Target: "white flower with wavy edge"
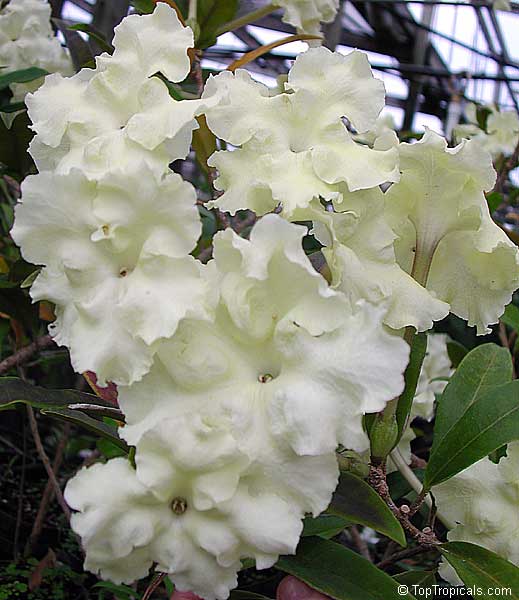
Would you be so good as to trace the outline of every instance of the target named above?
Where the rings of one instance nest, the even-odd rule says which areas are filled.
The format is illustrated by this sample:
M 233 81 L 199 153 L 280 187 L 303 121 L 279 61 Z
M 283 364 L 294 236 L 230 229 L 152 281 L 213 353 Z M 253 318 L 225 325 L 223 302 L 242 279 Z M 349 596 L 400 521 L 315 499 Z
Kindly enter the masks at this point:
M 340 194 L 340 186 L 345 183 L 350 190 L 370 188 L 384 182 L 399 180 L 396 148 L 372 149 L 355 141 L 343 122 L 345 116 L 359 132 L 368 130 L 374 123 L 384 103 L 384 85 L 374 78 L 365 55 L 357 50 L 345 56 L 321 47 L 299 54 L 289 74 L 285 92 L 272 95 L 267 87 L 253 80 L 246 71 L 224 72 L 208 80 L 203 97 L 219 98 L 219 102 L 205 113 L 209 127 L 220 138 L 239 148 L 233 151 L 219 151 L 212 155 L 208 163 L 220 171 L 215 186 L 225 193 L 211 204 L 233 214 L 238 210 L 248 208 L 260 214 L 272 211 L 280 203 L 287 219 L 297 210 L 308 207 L 313 198 L 334 199 Z M 247 168 L 252 163 L 255 169 Z
M 273 4 L 284 9 L 282 21 L 294 26 L 298 32 L 307 34 L 320 35 L 321 31 L 320 23 L 330 23 L 335 19 L 339 6 L 339 0 L 274 0 Z
M 507 155 L 511 155 L 519 142 L 519 117 L 515 110 L 500 110 L 493 104 L 482 107 L 489 111 L 486 121 L 486 131 L 480 128 L 477 118 L 477 107 L 473 104 L 469 104 L 465 110 L 469 123 L 457 126 L 454 130 L 454 134 L 457 141 L 464 139 L 474 139 L 495 158 L 502 154 Z
M 433 488 L 436 504 L 443 517 L 452 523 L 447 536 L 449 541 L 463 541 L 476 544 L 494 552 L 519 567 L 519 513 L 517 509 L 519 505 L 519 442 L 508 444 L 507 455 L 496 464 L 487 458 L 482 459 L 449 480 Z M 440 575 L 454 585 L 460 585 L 460 579 L 451 566 L 444 561 L 440 567 Z
M 379 187 L 351 193 L 343 190 L 340 201 L 334 201 L 335 212 L 325 211 L 319 203 L 314 202 L 310 208 L 295 215 L 314 220 L 314 236 L 325 246 L 322 251 L 331 270 L 333 286 L 346 294 L 352 303 L 362 299 L 375 303 L 384 302 L 387 311 L 384 320 L 387 325 L 397 330 L 411 324 L 422 330 L 430 329 L 433 320 L 440 320 L 448 314 L 448 305 L 432 296 L 398 264 L 394 247 L 396 237 L 385 214 L 385 196 Z
M 157 563 L 156 570 L 168 573 L 178 589 L 191 591 L 209 600 L 216 598 L 224 600 L 236 585 L 241 556 L 256 556 L 259 568 L 273 565 L 279 553 L 294 552 L 302 527 L 301 520 L 289 504 L 270 490 L 264 490 L 258 494 L 251 493 L 246 482 L 239 484 L 230 498 L 210 508 L 197 509 L 195 489 L 206 472 L 200 467 L 185 471 L 177 470 L 178 477 L 159 496 L 154 493 L 154 488 L 145 486 L 139 479 L 139 466 L 135 472 L 126 459 L 117 458 L 80 471 L 66 486 L 65 497 L 70 506 L 77 511 L 71 518 L 72 529 L 81 536 L 86 553 L 85 568 L 117 583 L 130 583 L 147 575 L 153 563 Z
M 99 182 L 90 182 L 80 172 L 73 170 L 67 176 L 44 173 L 26 178 L 22 186 L 22 201 L 16 208 L 16 216 L 12 234 L 26 260 L 44 267 L 31 288 L 33 300 L 46 299 L 56 304 L 57 321 L 49 327 L 57 343 L 66 345 L 70 349 L 72 364 L 77 371 L 94 370 L 101 382 L 130 383 L 145 374 L 151 365 L 154 344 L 158 339 L 172 335 L 181 319 L 188 314 L 204 316 L 206 285 L 200 277 L 201 264 L 188 254 L 195 246 L 201 230 L 194 188 L 172 172 L 158 183 L 149 170 L 144 165 L 132 174 L 112 173 Z
M 64 75 L 71 75 L 73 71 L 72 64 L 67 50 L 62 47 L 58 39 L 54 34 L 50 22 L 51 8 L 47 0 L 12 0 L 0 12 L 0 57 L 1 73 L 4 74 L 32 67 L 37 67 L 51 73 L 60 73 Z M 13 94 L 13 102 L 23 101 L 27 92 L 33 92 L 42 85 L 45 78 L 41 77 L 27 83 L 17 83 L 11 84 L 10 88 Z M 7 121 L 8 125 L 14 120 L 12 116 L 2 112 L 2 118 Z
M 465 140 L 455 148 L 448 148 L 445 139 L 428 129 L 419 143 L 400 145 L 400 168 L 402 175 L 400 182 L 392 186 L 385 195 L 386 202 L 385 215 L 399 239 L 395 243 L 396 255 L 399 265 L 423 285 L 434 301 L 444 303 L 452 313 L 468 321 L 469 326 L 476 326 L 478 335 L 490 332 L 489 326 L 497 321 L 519 285 L 519 258 L 517 248 L 500 228 L 492 221 L 484 193 L 492 188 L 495 178 L 490 155 L 473 140 Z M 422 330 L 428 329 L 438 317 L 432 313 L 424 319 L 408 318 L 403 325 L 412 325 Z
M 178 589 L 194 592 L 205 598 L 226 598 L 236 583 L 241 558 L 254 558 L 258 570 L 272 566 L 280 554 L 294 553 L 302 528 L 302 519 L 306 512 L 320 513 L 327 506 L 338 479 L 337 461 L 333 453 L 317 457 L 297 457 L 286 444 L 264 450 L 268 443 L 268 432 L 255 430 L 256 439 L 262 439 L 260 460 L 254 455 L 244 453 L 242 422 L 212 403 L 206 403 L 206 412 L 194 410 L 186 403 L 172 404 L 170 414 L 140 438 L 135 456 L 136 473 L 125 459 L 116 459 L 80 472 L 69 483 L 65 492 L 66 501 L 79 512 L 72 516 L 72 528 L 81 536 L 86 552 L 85 568 L 113 581 L 129 583 L 146 575 L 153 562 L 157 563 L 157 570 L 168 573 Z M 248 414 L 257 426 L 262 427 L 262 414 Z M 258 448 L 247 440 L 247 450 Z
M 211 264 L 219 296 L 214 323 L 188 319 L 181 323 L 174 337 L 160 344 L 150 373 L 140 383 L 119 389 L 119 400 L 127 419 L 121 434 L 134 445 L 143 433 L 169 415 L 175 403 L 184 403 L 190 407 L 205 406 L 209 400 L 243 416 L 264 413 L 273 435 L 290 443 L 296 454 L 313 456 L 333 452 L 338 444 L 359 451 L 366 449 L 369 444 L 362 426 L 362 416 L 368 412 L 377 412 L 403 389 L 403 373 L 408 359 L 408 347 L 401 339 L 386 332 L 382 324 L 384 308 L 365 304 L 351 308 L 343 295 L 330 289 L 325 280 L 314 271 L 301 246 L 306 229 L 286 222 L 277 215 L 267 215 L 255 227 L 248 242 L 229 230 L 215 237 L 215 259 Z M 252 444 L 255 430 L 252 426 L 250 436 Z
M 187 51 L 193 44 L 193 34 L 190 28 L 182 26 L 174 9 L 164 3 L 158 3 L 152 15 L 132 15 L 124 19 L 115 31 L 113 55 L 104 54 L 96 58 L 96 68 L 82 70 L 72 78 L 64 78 L 58 75 L 47 77 L 45 84 L 34 94 L 27 97 L 27 105 L 36 135 L 30 147 L 30 151 L 39 169 L 67 173 L 73 168 L 79 168 L 90 178 L 100 178 L 107 172 L 121 168 L 133 171 L 143 160 L 158 178 L 167 171 L 169 163 L 187 156 L 193 131 L 199 127 L 194 117 L 201 113 L 208 102 L 197 100 L 174 100 L 163 82 L 153 75 L 159 72 L 173 82 L 181 82 L 189 73 L 190 63 Z

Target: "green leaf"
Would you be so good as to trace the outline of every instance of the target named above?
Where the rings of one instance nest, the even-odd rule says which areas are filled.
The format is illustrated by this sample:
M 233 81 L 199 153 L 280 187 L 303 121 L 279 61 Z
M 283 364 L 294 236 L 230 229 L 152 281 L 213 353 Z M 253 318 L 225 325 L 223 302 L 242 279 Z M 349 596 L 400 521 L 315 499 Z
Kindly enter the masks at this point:
M 498 192 L 490 192 L 486 197 L 490 213 L 493 214 L 497 209 L 503 201 L 503 195 Z
M 424 333 L 418 333 L 412 338 L 409 362 L 404 374 L 405 382 L 405 388 L 398 401 L 396 415 L 398 426 L 398 441 L 400 439 L 407 424 L 407 420 L 410 412 L 415 394 L 423 362 L 426 355 L 427 347 L 427 335 Z
M 2 377 L 0 380 L 0 411 L 13 408 L 18 404 L 27 404 L 35 408 L 46 409 L 67 408 L 71 406 L 79 404 L 99 407 L 100 411 L 106 408 L 112 411 L 115 407 L 94 395 L 74 390 L 52 390 L 36 386 L 33 386 L 19 378 L 13 377 Z
M 414 593 L 413 586 L 416 586 L 421 589 L 432 587 L 436 584 L 435 572 L 431 571 L 407 571 L 396 575 L 392 577 L 399 583 L 407 585 L 411 593 Z M 414 594 L 415 596 L 419 597 L 423 594 Z M 432 595 L 428 597 L 432 597 Z
M 136 9 L 136 11 L 142 14 L 150 14 L 154 11 L 155 7 L 155 3 L 151 0 L 130 0 L 130 4 Z
M 517 332 L 519 332 L 519 308 L 513 304 L 509 304 L 505 309 L 505 313 L 501 316 L 500 320 L 508 326 Z
M 15 103 L 11 103 L 0 106 L 0 112 L 7 113 L 13 113 L 21 111 L 26 109 L 26 106 L 24 102 L 17 102 Z
M 92 25 L 84 23 L 80 23 L 69 26 L 69 30 L 76 31 L 80 31 L 87 34 L 92 39 L 96 42 L 101 50 L 111 55 L 114 51 L 114 47 L 107 41 L 103 33 L 93 27 Z
M 137 600 L 139 594 L 134 590 L 130 587 L 123 584 L 118 585 L 111 582 L 106 582 L 102 581 L 104 582 L 99 582 L 92 586 L 93 589 L 101 589 L 110 592 L 110 596 L 118 599 L 119 600 Z
M 204 49 L 213 45 L 216 41 L 216 31 L 222 25 L 233 19 L 238 9 L 239 0 L 198 0 L 197 15 L 197 21 L 200 28 L 200 34 L 196 44 L 197 48 Z
M 458 342 L 454 341 L 447 342 L 447 353 L 452 365 L 455 370 L 459 366 L 464 357 L 468 354 L 469 350 L 465 346 Z
M 235 590 L 237 589 L 231 591 L 229 598 L 231 600 L 268 600 L 270 599 L 266 596 L 252 592 L 243 590 Z
M 316 518 L 306 517 L 303 522 L 304 527 L 303 528 L 302 536 L 306 537 L 311 536 L 319 536 L 328 539 L 334 537 L 350 525 L 353 523 L 339 516 L 331 514 L 322 514 Z
M 448 479 L 489 454 L 503 445 L 519 438 L 519 380 L 506 384 L 494 387 L 476 399 L 436 446 L 431 454 L 425 473 L 424 486 L 428 489 Z
M 387 475 L 387 481 L 391 496 L 395 500 L 406 496 L 413 491 L 412 487 L 399 471 L 395 471 Z M 424 474 L 424 469 L 414 469 L 413 472 L 416 477 L 422 482 Z
M 477 347 L 467 354 L 450 380 L 438 402 L 435 422 L 432 454 L 436 451 L 444 438 L 481 394 L 485 393 L 491 388 L 511 381 L 513 369 L 510 353 L 505 349 L 494 344 L 484 344 Z
M 498 594 L 493 594 L 490 590 L 501 589 L 501 596 L 515 600 L 519 600 L 519 568 L 496 554 L 479 546 L 465 542 L 452 542 L 441 545 L 439 549 L 442 554 L 455 570 L 467 587 L 478 588 L 482 591 L 476 595 L 483 600 L 495 600 Z M 511 592 L 502 593 L 508 588 Z
M 111 442 L 123 450 L 128 455 L 130 448 L 118 435 L 117 429 L 108 425 L 103 422 L 93 418 L 78 410 L 72 410 L 67 408 L 57 409 L 41 409 L 42 414 L 75 424 Z
M 82 68 L 94 64 L 94 57 L 88 43 L 82 38 L 78 31 L 73 31 L 67 22 L 58 18 L 52 18 L 53 22 L 63 35 L 73 63 L 75 70 L 78 71 Z
M 14 71 L 0 76 L 0 90 L 6 89 L 11 85 L 15 83 L 27 83 L 45 76 L 49 73 L 46 70 L 35 67 L 31 67 L 25 69 Z
M 343 517 L 351 522 L 367 526 L 385 535 L 402 546 L 406 546 L 405 534 L 400 524 L 389 508 L 376 492 L 362 479 L 349 472 L 341 472 L 339 483 L 333 496 L 328 512 Z
M 316 537 L 308 537 L 301 540 L 295 556 L 281 556 L 277 564 L 277 568 L 300 579 L 316 590 L 337 600 L 395 600 L 399 598 L 406 600 L 413 600 L 413 595 L 398 595 L 398 583 L 367 560 L 354 552 L 341 545 L 331 541 Z

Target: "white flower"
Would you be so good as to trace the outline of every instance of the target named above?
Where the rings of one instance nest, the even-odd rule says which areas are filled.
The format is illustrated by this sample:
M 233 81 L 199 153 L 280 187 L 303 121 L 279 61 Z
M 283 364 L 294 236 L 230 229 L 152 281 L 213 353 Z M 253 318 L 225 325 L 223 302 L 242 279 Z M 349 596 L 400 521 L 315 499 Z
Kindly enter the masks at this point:
M 465 140 L 456 148 L 448 148 L 444 139 L 428 129 L 420 143 L 400 145 L 400 167 L 402 177 L 399 183 L 392 186 L 386 194 L 386 217 L 399 238 L 395 243 L 397 262 L 427 289 L 433 299 L 449 305 L 451 312 L 468 321 L 469 326 L 476 326 L 478 334 L 488 333 L 490 324 L 496 323 L 519 284 L 519 261 L 517 248 L 491 219 L 483 191 L 492 189 L 496 177 L 488 154 L 474 140 Z M 423 319 L 410 319 L 407 324 L 426 330 L 438 318 L 431 312 L 427 328 Z
M 288 76 L 285 93 L 271 95 L 267 87 L 252 80 L 247 71 L 239 70 L 234 74 L 224 72 L 208 81 L 203 97 L 219 98 L 219 102 L 206 113 L 208 125 L 217 136 L 240 148 L 233 151 L 216 152 L 208 162 L 220 172 L 215 185 L 225 193 L 212 204 L 234 214 L 237 210 L 248 208 L 260 214 L 272 211 L 281 202 L 285 217 L 290 218 L 296 210 L 307 207 L 314 198 L 334 199 L 340 194 L 340 185 L 345 182 L 350 190 L 370 188 L 384 182 L 398 180 L 397 150 L 393 148 L 378 150 L 356 143 L 343 122 L 345 116 L 358 131 L 365 131 L 373 125 L 384 103 L 384 88 L 382 82 L 374 79 L 365 54 L 355 51 L 345 56 L 320 47 L 299 55 Z M 247 168 L 253 162 L 254 169 Z
M 338 444 L 361 452 L 369 446 L 362 425 L 362 414 L 379 411 L 404 388 L 402 373 L 407 363 L 408 347 L 401 339 L 386 332 L 381 323 L 384 309 L 365 304 L 351 309 L 344 295 L 330 290 L 324 279 L 313 270 L 301 247 L 301 239 L 306 229 L 286 222 L 276 215 L 268 215 L 256 225 L 248 242 L 229 230 L 216 236 L 213 280 L 220 290 L 215 322 L 186 319 L 180 325 L 174 337 L 160 344 L 153 368 L 142 381 L 128 388 L 120 387 L 119 399 L 128 421 L 121 434 L 132 444 L 137 443 L 143 433 L 168 416 L 176 403 L 185 403 L 192 407 L 205 406 L 209 400 L 234 412 L 265 414 L 270 429 L 277 438 L 288 441 L 297 454 L 318 455 L 333 452 Z M 251 444 L 255 437 L 251 428 Z
M 52 73 L 73 74 L 72 64 L 67 50 L 62 47 L 59 41 L 54 35 L 50 22 L 51 8 L 46 0 L 12 0 L 0 12 L 0 63 L 3 74 L 32 67 L 37 67 Z M 34 91 L 44 82 L 42 77 L 27 83 L 17 83 L 10 86 L 13 96 L 13 102 L 23 101 L 26 94 Z M 2 118 L 7 117 L 8 124 L 13 121 L 12 116 L 3 113 Z
M 334 454 L 324 458 L 295 458 L 302 466 L 281 463 L 277 476 L 281 486 L 272 481 L 262 469 L 249 467 L 249 458 L 240 452 L 222 418 L 184 415 L 164 422 L 155 430 L 146 434 L 137 450 L 135 472 L 125 459 L 118 458 L 80 471 L 67 485 L 65 497 L 70 506 L 79 512 L 73 515 L 71 523 L 74 531 L 80 535 L 86 552 L 85 568 L 117 583 L 128 583 L 145 576 L 155 561 L 158 571 L 167 572 L 178 589 L 191 591 L 209 600 L 214 598 L 225 599 L 236 584 L 241 558 L 254 557 L 258 569 L 272 567 L 280 554 L 294 553 L 300 536 L 307 500 L 299 498 L 298 489 L 290 487 L 293 482 L 316 491 L 328 501 L 337 482 L 337 466 Z M 281 482 L 284 473 L 290 480 Z M 327 467 L 328 477 L 321 470 Z M 273 472 L 278 465 L 271 465 Z
M 434 487 L 433 491 L 439 512 L 453 524 L 448 534 L 448 541 L 464 541 L 476 544 L 494 552 L 519 567 L 519 513 L 517 509 L 519 505 L 519 443 L 515 442 L 508 445 L 507 454 L 498 464 L 484 458 L 442 484 Z M 454 571 L 446 562 L 439 567 L 441 576 L 454 584 L 460 584 L 459 578 Z
M 387 312 L 383 321 L 390 327 L 397 330 L 411 324 L 422 330 L 430 329 L 433 321 L 443 319 L 448 313 L 448 305 L 432 296 L 398 264 L 394 246 L 397 237 L 392 229 L 385 213 L 385 196 L 379 187 L 350 193 L 343 191 L 341 201 L 334 202 L 335 212 L 325 212 L 317 202 L 312 205 L 312 213 L 306 211 L 303 215 L 314 220 L 314 232 L 319 241 L 325 245 L 323 253 L 331 270 L 334 287 L 344 292 L 353 304 L 361 298 L 374 303 L 384 302 Z
M 519 142 L 519 117 L 515 110 L 500 110 L 494 105 L 490 105 L 483 107 L 489 111 L 486 122 L 486 132 L 479 127 L 476 114 L 476 107 L 473 103 L 464 110 L 469 120 L 468 124 L 459 125 L 454 131 L 456 139 L 459 141 L 465 138 L 473 139 L 490 153 L 495 160 L 500 154 L 511 155 Z
M 316 35 L 321 35 L 320 22 L 328 23 L 334 20 L 339 7 L 339 0 L 275 0 L 273 4 L 284 8 L 283 22 L 293 25 L 298 32 Z
M 171 97 L 165 84 L 153 74 L 160 72 L 174 82 L 182 81 L 189 72 L 190 66 L 187 49 L 194 44 L 191 28 L 182 26 L 174 9 L 163 3 L 158 3 L 153 14 L 143 16 L 133 15 L 124 19 L 116 29 L 114 40 L 115 51 L 112 56 L 104 54 L 96 58 L 96 69 L 84 69 L 71 78 L 65 79 L 58 75 L 48 77 L 44 85 L 34 94 L 27 97 L 27 105 L 36 135 L 30 147 L 30 151 L 39 169 L 67 173 L 73 168 L 80 168 L 89 178 L 98 179 L 110 171 L 123 168 L 129 171 L 137 168 L 143 160 L 159 179 L 172 161 L 186 156 L 189 150 L 193 130 L 198 127 L 195 117 L 207 103 L 196 101 L 176 101 Z
M 205 284 L 200 277 L 200 264 L 188 254 L 196 244 L 201 227 L 192 186 L 173 173 L 165 176 L 159 184 L 149 170 L 143 166 L 132 174 L 112 173 L 99 182 L 89 182 L 80 172 L 73 170 L 67 176 L 44 173 L 26 178 L 22 187 L 22 203 L 17 206 L 12 236 L 21 247 L 23 256 L 30 262 L 45 266 L 33 285 L 31 293 L 34 300 L 46 299 L 56 303 L 57 320 L 50 329 L 57 342 L 70 348 L 72 364 L 77 371 L 94 370 L 100 381 L 110 380 L 119 383 L 128 383 L 141 377 L 150 368 L 154 341 L 173 334 L 180 319 L 189 314 L 202 316 L 204 311 Z

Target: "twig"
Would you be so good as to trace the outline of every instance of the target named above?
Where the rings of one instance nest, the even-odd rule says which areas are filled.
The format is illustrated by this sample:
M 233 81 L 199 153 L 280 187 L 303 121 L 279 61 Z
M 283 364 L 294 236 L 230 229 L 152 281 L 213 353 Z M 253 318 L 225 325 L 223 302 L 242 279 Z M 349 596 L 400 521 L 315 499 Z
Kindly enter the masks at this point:
M 38 454 L 44 466 L 50 481 L 51 481 L 58 501 L 67 519 L 70 520 L 71 512 L 64 499 L 62 491 L 44 448 L 42 443 L 33 409 L 30 405 L 26 405 L 31 430 L 35 443 Z
M 49 478 L 45 487 L 37 514 L 28 540 L 24 552 L 26 556 L 30 555 L 41 533 L 44 524 L 44 520 L 51 502 L 55 494 L 55 487 L 53 481 Z M 63 432 L 56 450 L 52 467 L 53 472 L 56 477 L 63 461 L 64 451 L 67 443 L 70 430 L 70 424 L 66 423 L 64 427 Z
M 14 551 L 14 559 L 18 559 L 18 547 L 19 537 L 23 513 L 24 488 L 25 484 L 26 460 L 26 448 L 27 444 L 26 427 L 25 420 L 22 424 L 23 430 L 23 438 L 22 469 L 18 491 L 18 502 L 16 522 L 13 545 Z
M 46 335 L 36 339 L 35 341 L 19 350 L 12 355 L 0 362 L 0 376 L 12 369 L 26 362 L 37 352 L 54 344 L 54 342 L 50 335 Z
M 424 493 L 422 484 L 407 464 L 398 448 L 395 448 L 390 455 L 393 462 L 404 478 L 418 495 L 418 497 L 412 507 L 409 516 L 414 515 L 420 507 L 423 502 L 425 501 L 428 507 L 432 508 L 432 501 L 430 497 Z
M 406 549 L 396 553 L 390 557 L 381 561 L 376 565 L 379 569 L 383 569 L 403 559 L 408 558 L 421 554 L 430 550 L 430 547 L 420 546 L 414 546 L 416 547 Z
M 508 349 L 513 353 L 513 346 L 511 341 L 508 337 L 506 330 L 505 324 L 500 320 L 498 330 L 498 335 L 503 346 Z M 517 378 L 515 366 L 515 362 L 516 361 L 512 360 L 512 373 L 513 379 Z
M 386 503 L 395 516 L 400 522 L 402 526 L 420 545 L 430 548 L 437 547 L 440 543 L 433 531 L 429 528 L 422 530 L 418 529 L 410 520 L 408 515 L 409 509 L 404 512 L 396 505 L 390 495 L 386 479 L 385 463 L 381 464 L 371 465 L 368 478 L 368 482 Z
M 144 594 L 141 600 L 150 600 L 151 596 L 156 589 L 160 585 L 167 575 L 167 573 L 159 573 L 153 580 L 149 585 Z
M 493 191 L 496 192 L 502 192 L 504 188 L 504 184 L 508 175 L 510 171 L 514 169 L 519 161 L 519 142 L 518 142 L 515 149 L 510 158 L 503 163 L 502 167 L 499 172 Z
M 373 562 L 369 549 L 368 545 L 359 532 L 357 526 L 353 525 L 349 530 L 351 534 L 353 540 L 361 555 L 371 562 Z

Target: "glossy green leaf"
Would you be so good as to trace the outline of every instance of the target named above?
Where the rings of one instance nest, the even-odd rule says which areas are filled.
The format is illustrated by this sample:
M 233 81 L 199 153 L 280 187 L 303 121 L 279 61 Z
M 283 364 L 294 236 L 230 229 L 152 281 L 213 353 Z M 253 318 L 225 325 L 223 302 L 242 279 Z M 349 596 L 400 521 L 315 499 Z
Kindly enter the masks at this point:
M 64 421 L 70 422 L 83 428 L 99 436 L 108 440 L 123 450 L 127 454 L 131 448 L 118 436 L 117 429 L 89 416 L 81 411 L 64 408 L 57 408 L 55 409 L 41 409 L 41 413 L 48 416 Z
M 508 326 L 517 332 L 519 332 L 519 308 L 513 304 L 509 304 L 505 309 L 505 313 L 501 316 L 500 320 Z
M 406 600 L 414 600 L 410 594 L 398 595 L 398 584 L 395 580 L 358 554 L 337 543 L 317 537 L 308 537 L 301 540 L 295 556 L 281 556 L 277 564 L 277 568 L 300 579 L 316 590 L 338 600 L 395 600 L 399 598 Z
M 135 8 L 138 13 L 145 14 L 150 14 L 154 11 L 155 3 L 151 0 L 130 0 L 130 4 Z
M 66 44 L 70 54 L 75 70 L 77 71 L 86 66 L 90 66 L 94 64 L 94 57 L 88 43 L 83 39 L 78 31 L 71 30 L 68 22 L 58 18 L 53 18 L 52 21 L 60 31 L 65 39 Z
M 425 474 L 424 485 L 427 489 L 448 479 L 489 454 L 503 445 L 519 438 L 519 380 L 489 389 L 485 394 L 479 395 L 436 446 L 429 459 Z
M 306 517 L 303 522 L 303 529 L 302 536 L 318 536 L 329 539 L 337 535 L 353 523 L 344 518 L 333 514 L 323 514 L 315 518 Z
M 387 474 L 387 481 L 392 499 L 396 500 L 406 496 L 413 491 L 412 487 L 399 471 L 395 471 Z M 423 469 L 413 469 L 414 475 L 421 481 L 423 481 L 424 471 Z
M 497 209 L 503 202 L 503 195 L 498 192 L 490 192 L 486 197 L 490 213 L 494 213 Z
M 424 592 L 418 594 L 418 590 L 424 590 L 428 588 L 433 588 L 436 582 L 435 572 L 431 571 L 408 571 L 398 574 L 392 577 L 400 584 L 403 584 L 407 586 L 411 594 L 418 598 L 424 596 Z M 432 598 L 433 589 L 431 590 L 429 598 Z
M 269 600 L 268 597 L 261 594 L 256 593 L 244 590 L 235 590 L 237 589 L 231 591 L 229 598 L 229 600 Z
M 69 30 L 76 31 L 80 31 L 87 34 L 93 40 L 97 43 L 99 47 L 103 52 L 107 52 L 109 54 L 113 54 L 114 48 L 106 39 L 103 33 L 93 27 L 92 25 L 84 23 L 80 23 L 69 26 Z
M 455 570 L 467 587 L 479 588 L 482 592 L 477 594 L 477 599 L 488 600 L 493 600 L 497 597 L 505 597 L 514 600 L 519 600 L 519 568 L 492 552 L 477 545 L 465 542 L 449 542 L 439 547 L 442 554 Z
M 464 357 L 468 354 L 469 350 L 465 346 L 458 342 L 454 341 L 447 342 L 447 350 L 448 356 L 451 362 L 452 367 L 457 368 L 460 364 Z
M 26 106 L 24 102 L 16 102 L 14 103 L 5 104 L 1 106 L 0 107 L 0 112 L 7 113 L 9 114 L 21 111 L 26 109 Z
M 436 414 L 432 452 L 434 454 L 444 438 L 481 394 L 486 393 L 490 388 L 512 381 L 512 362 L 510 354 L 507 350 L 494 344 L 485 344 L 477 347 L 467 354 L 450 380 L 438 402 Z
M 111 404 L 105 402 L 95 395 L 75 390 L 53 390 L 31 385 L 19 378 L 13 377 L 2 377 L 0 380 L 0 411 L 13 408 L 18 404 L 28 404 L 34 408 L 47 409 L 65 408 L 76 405 L 88 405 L 94 407 L 99 407 L 99 413 L 103 409 L 108 409 L 108 412 L 113 411 L 115 407 Z
M 362 479 L 349 472 L 341 472 L 339 483 L 333 496 L 328 512 L 342 517 L 352 522 L 367 526 L 383 534 L 403 546 L 407 545 L 405 535 L 401 525 L 389 508 L 376 492 Z
M 411 409 L 417 386 L 420 373 L 427 349 L 427 335 L 424 333 L 419 333 L 414 336 L 411 343 L 411 349 L 409 362 L 404 374 L 405 382 L 405 388 L 398 401 L 398 405 L 396 415 L 398 426 L 398 440 L 400 439 L 406 426 L 408 417 Z
M 27 83 L 45 76 L 49 73 L 45 70 L 34 66 L 29 68 L 10 72 L 0 76 L 0 90 L 6 89 L 11 85 L 15 83 Z
M 233 19 L 238 9 L 239 0 L 198 0 L 197 21 L 200 28 L 200 34 L 196 44 L 197 48 L 204 49 L 212 45 L 216 42 L 216 30 L 222 25 Z

